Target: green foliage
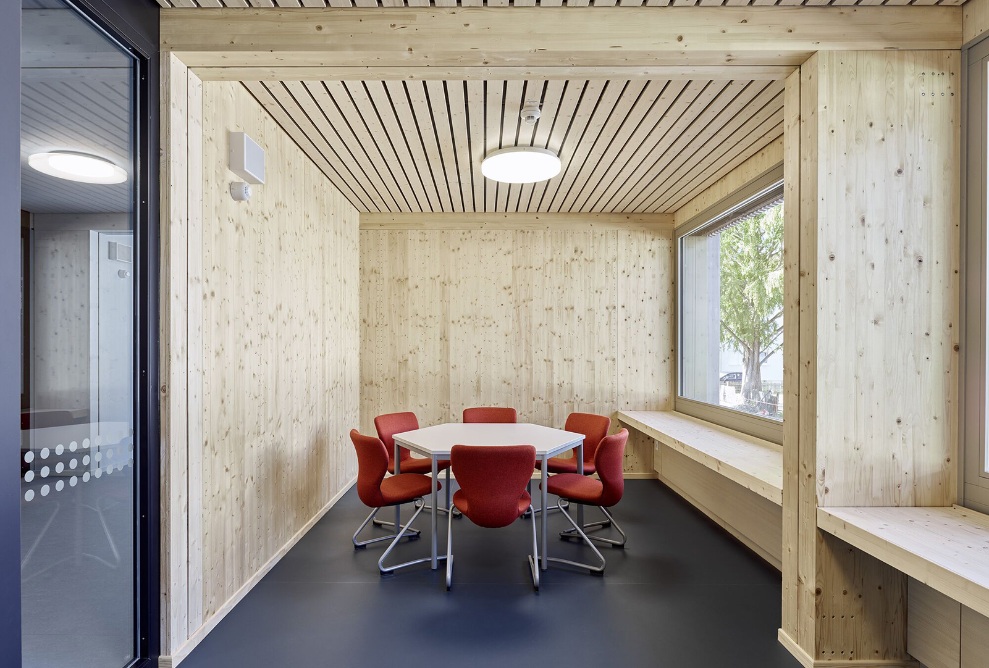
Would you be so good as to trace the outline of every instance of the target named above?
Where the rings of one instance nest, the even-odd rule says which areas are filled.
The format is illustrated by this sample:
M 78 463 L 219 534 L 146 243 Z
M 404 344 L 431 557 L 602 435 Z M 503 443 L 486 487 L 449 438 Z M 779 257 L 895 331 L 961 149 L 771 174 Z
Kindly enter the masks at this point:
M 783 205 L 781 204 L 765 212 L 748 218 L 721 232 L 720 268 L 721 276 L 721 301 L 720 308 L 722 345 L 742 354 L 746 368 L 754 371 L 782 347 L 783 265 Z

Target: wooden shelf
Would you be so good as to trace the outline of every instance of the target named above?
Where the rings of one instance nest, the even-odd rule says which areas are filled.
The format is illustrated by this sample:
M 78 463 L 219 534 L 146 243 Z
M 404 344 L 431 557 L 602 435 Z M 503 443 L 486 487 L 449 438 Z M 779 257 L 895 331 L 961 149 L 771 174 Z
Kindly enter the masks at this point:
M 818 524 L 820 528 L 985 616 L 989 616 L 989 516 L 961 507 L 850 507 L 818 508 Z
M 648 435 L 661 443 L 746 488 L 777 505 L 782 506 L 783 467 L 782 450 L 778 445 L 713 425 L 709 423 L 672 411 L 618 411 L 618 418 L 621 422 Z

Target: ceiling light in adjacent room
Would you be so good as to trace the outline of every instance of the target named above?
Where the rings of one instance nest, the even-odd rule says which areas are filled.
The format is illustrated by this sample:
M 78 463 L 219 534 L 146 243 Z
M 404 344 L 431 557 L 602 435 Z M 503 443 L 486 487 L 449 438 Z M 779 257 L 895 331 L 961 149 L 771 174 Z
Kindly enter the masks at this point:
M 481 169 L 483 176 L 498 182 L 520 184 L 533 183 L 550 179 L 559 174 L 561 167 L 561 160 L 554 152 L 547 149 L 523 146 L 517 146 L 497 150 L 487 155 L 482 162 Z
M 103 158 L 87 154 L 68 151 L 55 151 L 34 154 L 29 157 L 29 165 L 36 170 L 54 177 L 74 181 L 93 184 L 117 184 L 127 181 L 127 174 L 125 170 L 110 161 Z

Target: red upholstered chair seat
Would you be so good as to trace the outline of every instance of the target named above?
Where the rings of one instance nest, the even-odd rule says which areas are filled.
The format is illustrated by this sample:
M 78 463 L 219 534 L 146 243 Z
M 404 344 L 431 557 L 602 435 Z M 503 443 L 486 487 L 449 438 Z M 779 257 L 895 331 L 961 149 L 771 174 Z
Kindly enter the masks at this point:
M 411 473 L 422 474 L 427 474 L 431 473 L 431 459 L 410 457 L 401 460 L 399 468 L 401 474 Z M 450 467 L 450 460 L 438 460 L 437 470 L 440 471 Z M 394 458 L 390 458 L 389 466 L 390 470 L 395 470 L 391 466 L 391 460 Z
M 454 493 L 453 502 L 461 511 L 465 515 L 477 524 L 486 528 L 498 528 L 505 525 L 502 523 L 497 523 L 492 525 L 482 524 L 479 520 L 483 520 L 483 515 L 477 511 L 472 511 L 470 501 L 467 495 L 460 491 Z M 522 515 L 529 507 L 531 503 L 531 497 L 527 491 L 523 491 L 521 496 L 518 501 L 516 519 Z
M 553 457 L 548 460 L 547 465 L 547 469 L 549 473 L 560 474 L 578 473 L 578 461 L 576 457 L 565 458 Z M 584 475 L 592 475 L 596 472 L 596 468 L 593 462 L 584 462 Z
M 414 499 L 425 496 L 431 492 L 431 484 L 432 479 L 417 473 L 403 473 L 383 479 L 380 484 L 380 502 L 384 505 L 392 505 L 406 503 Z M 436 480 L 436 490 L 442 489 L 442 484 Z
M 603 483 L 597 479 L 575 473 L 564 473 L 553 476 L 548 479 L 547 489 L 549 493 L 580 503 L 588 505 L 600 505 L 600 501 L 604 487 Z

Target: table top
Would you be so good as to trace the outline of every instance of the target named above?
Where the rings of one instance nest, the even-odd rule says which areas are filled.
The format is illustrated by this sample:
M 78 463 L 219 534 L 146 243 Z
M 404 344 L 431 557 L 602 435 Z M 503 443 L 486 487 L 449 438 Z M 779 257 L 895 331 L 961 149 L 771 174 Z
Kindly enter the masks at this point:
M 535 446 L 537 458 L 550 457 L 580 445 L 585 437 L 581 434 L 529 423 L 446 423 L 406 432 L 395 434 L 394 439 L 400 445 L 427 456 L 449 456 L 453 445 L 459 444 L 483 446 L 500 446 L 522 444 Z

